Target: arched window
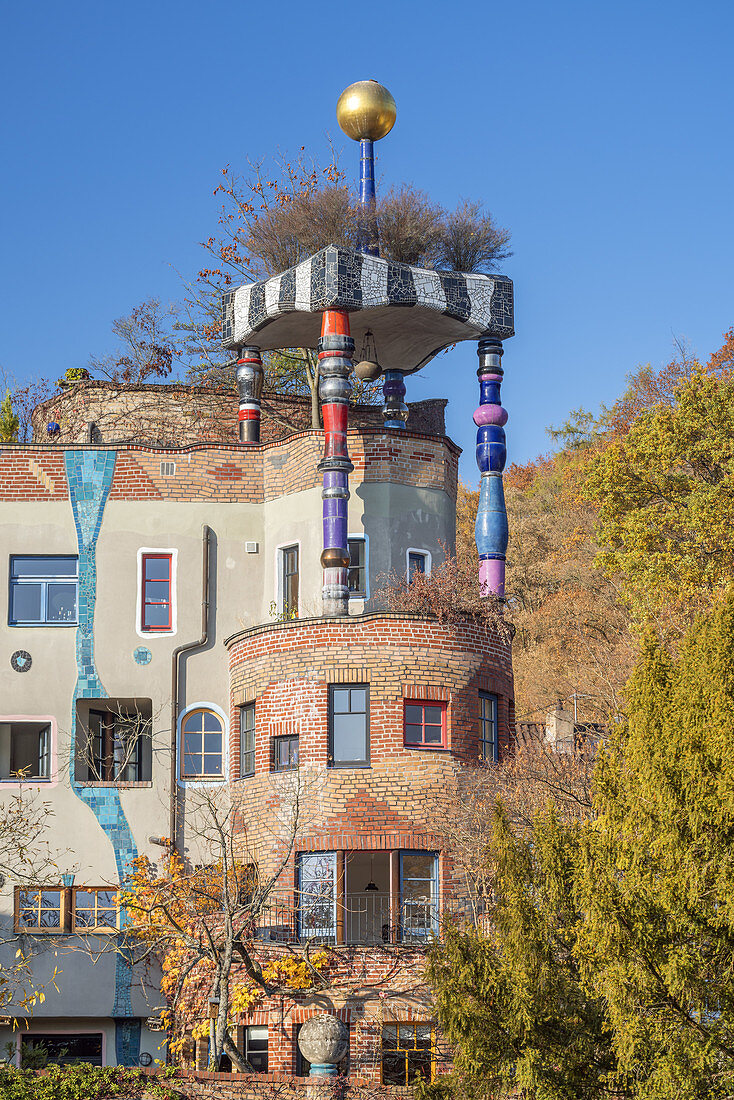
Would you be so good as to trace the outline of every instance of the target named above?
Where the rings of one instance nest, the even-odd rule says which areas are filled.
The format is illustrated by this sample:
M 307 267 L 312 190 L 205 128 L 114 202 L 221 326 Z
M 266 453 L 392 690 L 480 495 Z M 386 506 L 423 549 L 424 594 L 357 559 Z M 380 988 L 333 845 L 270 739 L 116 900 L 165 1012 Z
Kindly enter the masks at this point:
M 213 711 L 205 708 L 199 708 L 192 711 L 185 716 L 182 726 L 182 740 L 183 746 L 181 772 L 181 779 L 222 779 L 224 775 L 223 757 L 224 737 L 224 728 L 222 719 Z

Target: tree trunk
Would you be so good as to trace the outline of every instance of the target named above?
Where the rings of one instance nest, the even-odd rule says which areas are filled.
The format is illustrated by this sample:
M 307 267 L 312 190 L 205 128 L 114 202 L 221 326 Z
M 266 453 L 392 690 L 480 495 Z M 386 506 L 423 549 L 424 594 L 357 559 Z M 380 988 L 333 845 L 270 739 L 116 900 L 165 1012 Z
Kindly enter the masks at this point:
M 318 379 L 315 379 L 313 385 L 310 384 L 311 396 L 311 429 L 320 429 L 321 425 L 320 410 L 318 394 Z

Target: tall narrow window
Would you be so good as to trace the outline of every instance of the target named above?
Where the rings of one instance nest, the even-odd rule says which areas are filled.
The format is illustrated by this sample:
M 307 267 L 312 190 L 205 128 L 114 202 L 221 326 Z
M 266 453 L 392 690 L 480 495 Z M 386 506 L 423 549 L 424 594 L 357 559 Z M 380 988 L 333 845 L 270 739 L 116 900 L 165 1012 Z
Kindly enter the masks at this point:
M 78 560 L 77 556 L 10 556 L 10 586 L 9 625 L 72 625 L 77 622 Z
M 243 1030 L 243 1054 L 253 1071 L 267 1073 L 268 1069 L 268 1026 L 245 1026 Z
M 481 759 L 490 762 L 498 762 L 498 703 L 497 696 L 486 692 L 479 692 L 480 706 L 480 736 L 479 747 Z
M 402 942 L 424 942 L 437 929 L 438 921 L 437 903 L 438 861 L 435 853 L 405 850 L 400 853 L 400 937 Z
M 430 573 L 430 556 L 427 551 L 415 550 L 408 550 L 407 555 L 407 577 L 409 585 L 418 573 L 423 574 Z
M 350 557 L 350 564 L 348 572 L 348 588 L 350 597 L 366 597 L 366 539 L 356 537 L 348 539 L 348 545 Z
M 171 574 L 172 556 L 168 554 L 156 554 L 148 553 L 142 555 L 142 599 L 141 603 L 142 613 L 141 629 L 147 631 L 166 631 L 172 629 L 172 611 Z
M 330 736 L 329 761 L 333 766 L 344 767 L 367 764 L 369 757 L 368 716 L 369 690 L 367 684 L 354 685 L 330 685 L 329 730 Z
M 182 727 L 183 740 L 182 779 L 221 779 L 224 773 L 223 762 L 223 722 L 217 714 L 207 709 L 198 709 L 189 713 L 184 720 Z
M 406 701 L 404 712 L 404 743 L 406 747 L 425 748 L 446 748 L 446 703 L 440 702 Z
M 316 940 L 333 944 L 336 939 L 336 852 L 323 852 L 319 853 L 299 854 L 298 859 L 298 924 L 299 938 L 302 942 Z
M 299 548 L 296 544 L 285 548 L 280 551 L 281 561 L 281 576 L 280 580 L 281 602 L 280 612 L 284 618 L 297 618 L 299 603 Z
M 241 760 L 240 773 L 241 777 L 252 776 L 255 772 L 255 702 L 240 707 L 240 744 Z

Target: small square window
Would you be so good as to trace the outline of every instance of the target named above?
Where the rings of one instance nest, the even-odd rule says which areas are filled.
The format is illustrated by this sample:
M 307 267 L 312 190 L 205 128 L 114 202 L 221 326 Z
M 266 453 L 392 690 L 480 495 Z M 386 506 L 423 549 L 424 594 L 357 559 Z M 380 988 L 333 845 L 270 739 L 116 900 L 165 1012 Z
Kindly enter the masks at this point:
M 25 625 L 73 625 L 77 623 L 78 581 L 78 558 L 74 556 L 10 556 L 10 581 L 9 624 L 14 626 Z
M 255 772 L 255 702 L 240 706 L 240 777 L 253 776 Z
M 15 887 L 15 932 L 31 932 L 35 934 L 45 934 L 60 933 L 67 930 L 67 889 L 55 886 L 30 889 Z
M 446 744 L 446 704 L 442 702 L 406 701 L 404 707 L 404 743 L 406 747 L 435 748 L 444 748 Z
M 160 468 L 161 476 L 166 477 L 170 477 L 175 476 L 176 470 L 176 464 L 172 461 L 161 461 Z
M 357 537 L 348 539 L 348 545 L 350 557 L 350 563 L 348 571 L 348 588 L 350 597 L 361 598 L 366 597 L 366 539 Z
M 6 722 L 0 719 L 0 780 L 47 781 L 51 778 L 51 725 L 47 722 Z
M 272 770 L 277 771 L 291 770 L 297 768 L 299 761 L 299 740 L 298 736 L 273 737 L 272 744 Z
M 76 887 L 73 891 L 72 927 L 74 931 L 89 932 L 113 932 L 117 930 L 119 922 L 118 889 L 106 887 L 99 888 Z

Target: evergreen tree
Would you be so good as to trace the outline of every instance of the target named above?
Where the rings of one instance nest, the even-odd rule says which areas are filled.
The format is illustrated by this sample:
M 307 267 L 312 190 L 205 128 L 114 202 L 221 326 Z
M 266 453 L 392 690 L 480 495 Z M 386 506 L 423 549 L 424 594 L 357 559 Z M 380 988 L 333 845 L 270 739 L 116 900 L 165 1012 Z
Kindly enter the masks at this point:
M 0 442 L 9 443 L 18 441 L 19 417 L 15 414 L 13 410 L 10 392 L 7 389 L 5 398 L 0 406 Z
M 730 1097 L 734 1091 L 734 595 L 730 595 L 710 615 L 699 620 L 687 636 L 679 656 L 671 659 L 652 634 L 646 638 L 644 652 L 630 684 L 628 719 L 598 763 L 596 778 L 597 821 L 585 833 L 576 886 L 577 901 L 585 916 L 576 949 L 586 988 L 600 994 L 606 1003 L 621 1071 L 635 1076 L 635 1096 L 650 1100 Z

